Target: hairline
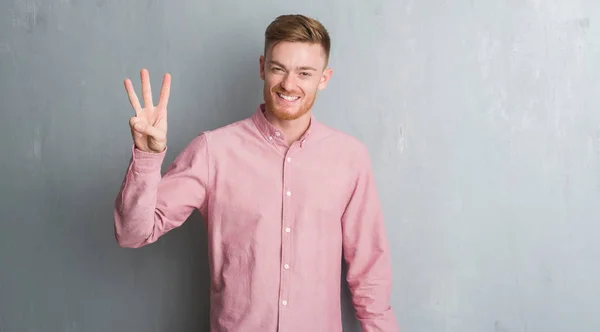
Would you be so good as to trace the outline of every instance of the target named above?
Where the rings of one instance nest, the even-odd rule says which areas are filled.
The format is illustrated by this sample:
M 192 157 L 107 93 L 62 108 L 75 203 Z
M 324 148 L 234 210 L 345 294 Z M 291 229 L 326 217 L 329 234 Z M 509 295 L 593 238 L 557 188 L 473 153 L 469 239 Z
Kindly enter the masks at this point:
M 298 43 L 312 45 L 319 45 L 322 54 L 325 59 L 324 69 L 328 67 L 329 61 L 329 56 L 326 51 L 325 48 L 320 42 L 303 41 L 283 40 L 276 40 L 278 41 L 267 42 L 265 43 L 264 56 L 265 60 L 267 60 L 267 55 L 270 50 L 272 55 L 272 51 L 276 45 L 283 42 L 294 43 Z M 272 62 L 270 59 L 267 61 Z

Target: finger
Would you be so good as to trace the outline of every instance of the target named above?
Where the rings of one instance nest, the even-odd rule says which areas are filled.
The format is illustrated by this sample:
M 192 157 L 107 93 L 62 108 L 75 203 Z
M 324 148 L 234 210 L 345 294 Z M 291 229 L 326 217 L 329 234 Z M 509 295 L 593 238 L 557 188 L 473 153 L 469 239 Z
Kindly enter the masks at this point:
M 144 108 L 153 107 L 152 94 L 150 80 L 149 73 L 147 69 L 142 69 L 140 73 L 142 85 L 142 92 L 144 103 Z
M 144 125 L 146 122 L 144 118 L 140 118 L 140 117 L 135 116 L 130 118 L 129 124 L 132 131 L 136 136 L 142 136 L 144 133 Z
M 152 137 L 159 140 L 164 138 L 164 133 L 160 130 L 155 127 L 150 125 L 145 121 L 135 117 L 132 117 L 130 121 L 131 126 L 138 137 L 142 134 L 144 134 Z
M 151 126 L 146 123 L 139 123 L 135 125 L 135 130 L 144 134 L 154 139 L 159 141 L 164 140 L 165 136 L 164 132 L 160 130 L 153 126 Z
M 135 92 L 135 90 L 131 81 L 128 77 L 124 82 L 125 88 L 127 92 L 131 106 L 132 106 L 137 116 L 141 111 L 142 109 L 139 100 Z
M 144 128 L 143 128 L 146 135 L 147 135 L 153 138 L 158 141 L 163 141 L 165 138 L 165 132 L 153 126 L 151 126 L 146 124 Z
M 166 73 L 163 78 L 163 80 L 159 99 L 158 106 L 162 109 L 166 111 L 167 106 L 170 94 L 171 76 L 169 73 Z

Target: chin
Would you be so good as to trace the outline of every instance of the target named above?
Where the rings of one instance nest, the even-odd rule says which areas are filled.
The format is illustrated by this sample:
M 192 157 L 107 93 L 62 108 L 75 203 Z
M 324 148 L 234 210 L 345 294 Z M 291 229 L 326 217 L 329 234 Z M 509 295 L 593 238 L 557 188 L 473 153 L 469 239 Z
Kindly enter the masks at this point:
M 274 116 L 280 120 L 294 120 L 299 118 L 308 112 L 309 109 L 304 106 L 301 102 L 303 100 L 299 100 L 297 105 L 284 104 L 277 100 L 277 96 L 273 97 L 275 98 L 270 98 L 266 103 L 269 110 Z
M 284 120 L 289 121 L 298 119 L 310 111 L 314 102 L 314 96 L 298 93 L 290 93 L 290 97 L 297 97 L 297 99 L 283 98 L 276 89 L 265 89 L 264 91 L 265 103 L 271 114 L 280 120 Z
M 272 114 L 276 116 L 278 119 L 283 120 L 294 120 L 299 118 L 308 112 L 306 111 L 308 110 L 295 108 L 285 107 L 276 106 L 271 108 L 272 112 Z

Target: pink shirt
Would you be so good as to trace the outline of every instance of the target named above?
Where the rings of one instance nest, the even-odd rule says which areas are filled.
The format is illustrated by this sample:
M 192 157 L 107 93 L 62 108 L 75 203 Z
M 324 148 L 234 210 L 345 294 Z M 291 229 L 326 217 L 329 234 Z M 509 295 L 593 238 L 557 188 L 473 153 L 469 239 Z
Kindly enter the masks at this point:
M 287 146 L 282 133 L 269 123 L 263 114 L 261 105 L 253 116 L 218 129 L 204 132 L 195 137 L 161 176 L 161 166 L 165 153 L 146 153 L 133 148 L 133 155 L 115 205 L 114 222 L 116 238 L 120 246 L 135 248 L 155 242 L 168 231 L 181 225 L 195 209 L 199 210 L 207 224 L 211 285 L 211 331 L 216 332 L 331 332 L 342 331 L 340 298 L 341 260 L 345 259 L 348 266 L 347 277 L 356 314 L 365 332 L 396 332 L 398 328 L 390 303 L 392 279 L 389 248 L 385 233 L 384 222 L 368 152 L 365 146 L 353 137 L 319 123 L 313 117 L 309 129 L 299 141 Z

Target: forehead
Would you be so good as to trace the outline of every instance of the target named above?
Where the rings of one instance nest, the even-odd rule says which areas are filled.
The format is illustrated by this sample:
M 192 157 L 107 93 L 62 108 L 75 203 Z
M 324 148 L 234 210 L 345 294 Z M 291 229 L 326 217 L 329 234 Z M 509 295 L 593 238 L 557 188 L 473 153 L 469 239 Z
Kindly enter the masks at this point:
M 267 54 L 267 61 L 276 61 L 286 66 L 293 67 L 311 66 L 317 68 L 325 68 L 326 57 L 325 52 L 320 44 L 315 44 L 300 42 L 289 42 L 283 41 L 274 45 Z

